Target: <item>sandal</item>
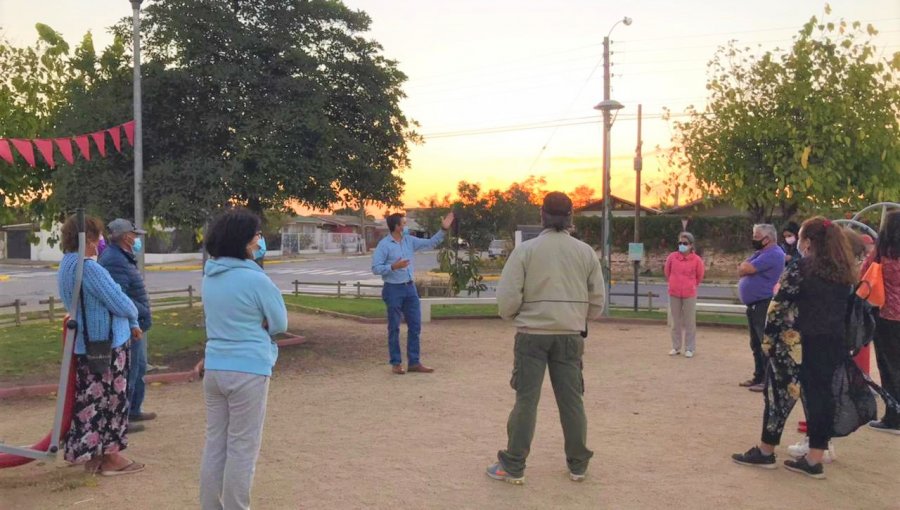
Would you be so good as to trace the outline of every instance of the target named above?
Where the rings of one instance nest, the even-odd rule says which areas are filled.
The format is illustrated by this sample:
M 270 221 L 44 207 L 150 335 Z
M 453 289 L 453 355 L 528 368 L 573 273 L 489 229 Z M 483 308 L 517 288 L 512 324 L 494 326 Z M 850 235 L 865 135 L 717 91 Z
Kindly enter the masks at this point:
M 131 461 L 130 463 L 123 467 L 117 470 L 103 470 L 99 472 L 101 476 L 109 477 L 127 475 L 137 473 L 143 471 L 146 465 L 137 463 L 135 461 Z

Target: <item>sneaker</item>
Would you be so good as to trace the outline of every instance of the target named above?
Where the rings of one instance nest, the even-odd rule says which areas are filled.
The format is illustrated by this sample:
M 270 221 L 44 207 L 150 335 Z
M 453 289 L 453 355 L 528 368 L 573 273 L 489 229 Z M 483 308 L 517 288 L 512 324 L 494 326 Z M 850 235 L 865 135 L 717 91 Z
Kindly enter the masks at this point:
M 765 387 L 764 383 L 758 383 L 748 387 L 748 390 L 754 392 L 763 392 L 765 388 Z
M 733 454 L 732 457 L 733 461 L 738 464 L 754 467 L 758 467 L 766 469 L 777 469 L 776 454 L 764 455 L 758 447 L 755 446 L 743 454 Z
M 807 435 L 804 440 L 788 447 L 788 454 L 793 458 L 798 459 L 806 456 L 809 452 L 809 438 Z M 825 450 L 823 457 L 823 463 L 833 463 L 836 459 L 836 455 L 833 442 L 829 441 L 827 450 Z
M 676 349 L 671 349 L 668 354 L 671 356 L 676 356 L 680 354 L 680 351 Z
M 797 460 L 786 460 L 784 463 L 786 469 L 808 476 L 815 479 L 825 479 L 823 464 L 819 463 L 815 465 L 810 465 L 807 461 L 805 456 Z
M 887 433 L 896 435 L 900 435 L 900 428 L 895 427 L 891 427 L 887 425 L 882 421 L 878 420 L 873 420 L 868 423 L 868 425 L 871 429 Z
M 695 354 L 691 351 L 689 350 L 685 352 L 685 358 L 692 358 L 694 355 Z
M 524 476 L 520 477 L 515 477 L 506 472 L 505 470 L 499 462 L 497 462 L 488 467 L 486 471 L 487 476 L 493 479 L 507 482 L 516 485 L 524 485 Z
M 576 482 L 583 482 L 586 478 L 586 473 L 578 474 L 575 473 L 570 471 L 569 473 L 569 477 L 571 481 Z
M 740 383 L 739 384 L 740 387 L 749 387 L 760 383 L 756 380 L 752 378 Z

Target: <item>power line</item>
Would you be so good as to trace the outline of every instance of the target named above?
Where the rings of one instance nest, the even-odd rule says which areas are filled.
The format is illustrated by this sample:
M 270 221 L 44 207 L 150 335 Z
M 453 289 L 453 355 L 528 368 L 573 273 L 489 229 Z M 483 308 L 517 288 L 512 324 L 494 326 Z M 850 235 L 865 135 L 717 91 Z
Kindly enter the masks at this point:
M 600 125 L 600 119 L 597 115 L 588 117 L 581 117 L 569 119 L 559 119 L 529 124 L 512 125 L 470 129 L 455 131 L 439 132 L 421 135 L 427 139 L 435 139 L 468 136 L 475 136 L 510 132 L 584 125 Z M 637 115 L 623 114 L 619 116 L 619 120 L 624 121 L 637 120 Z M 660 119 L 665 116 L 662 114 L 651 114 L 647 115 L 643 115 L 643 119 Z M 671 118 L 688 116 L 687 114 L 669 114 Z

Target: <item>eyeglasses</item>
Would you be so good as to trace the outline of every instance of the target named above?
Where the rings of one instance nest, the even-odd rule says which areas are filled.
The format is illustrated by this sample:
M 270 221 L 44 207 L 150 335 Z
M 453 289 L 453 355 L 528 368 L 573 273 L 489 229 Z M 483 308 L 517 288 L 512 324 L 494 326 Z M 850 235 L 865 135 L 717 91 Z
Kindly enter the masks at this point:
M 690 244 L 690 243 L 685 241 L 681 241 L 677 243 L 679 244 L 677 245 L 682 246 L 689 246 Z

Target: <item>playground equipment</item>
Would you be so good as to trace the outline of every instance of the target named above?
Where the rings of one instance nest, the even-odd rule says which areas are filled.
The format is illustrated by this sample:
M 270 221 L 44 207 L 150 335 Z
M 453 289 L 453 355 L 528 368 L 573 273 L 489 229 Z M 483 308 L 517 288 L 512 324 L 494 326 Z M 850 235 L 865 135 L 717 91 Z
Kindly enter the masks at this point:
M 77 332 L 77 316 L 82 284 L 86 242 L 84 209 L 80 209 L 76 211 L 78 231 L 78 260 L 76 268 L 76 276 L 71 309 L 64 322 L 63 343 L 63 355 L 58 386 L 56 407 L 53 424 L 50 433 L 35 444 L 25 447 L 10 446 L 0 443 L 0 468 L 16 467 L 40 459 L 53 459 L 58 452 L 60 441 L 68 431 L 71 421 L 71 415 L 74 399 L 73 389 L 75 376 L 73 351 Z

